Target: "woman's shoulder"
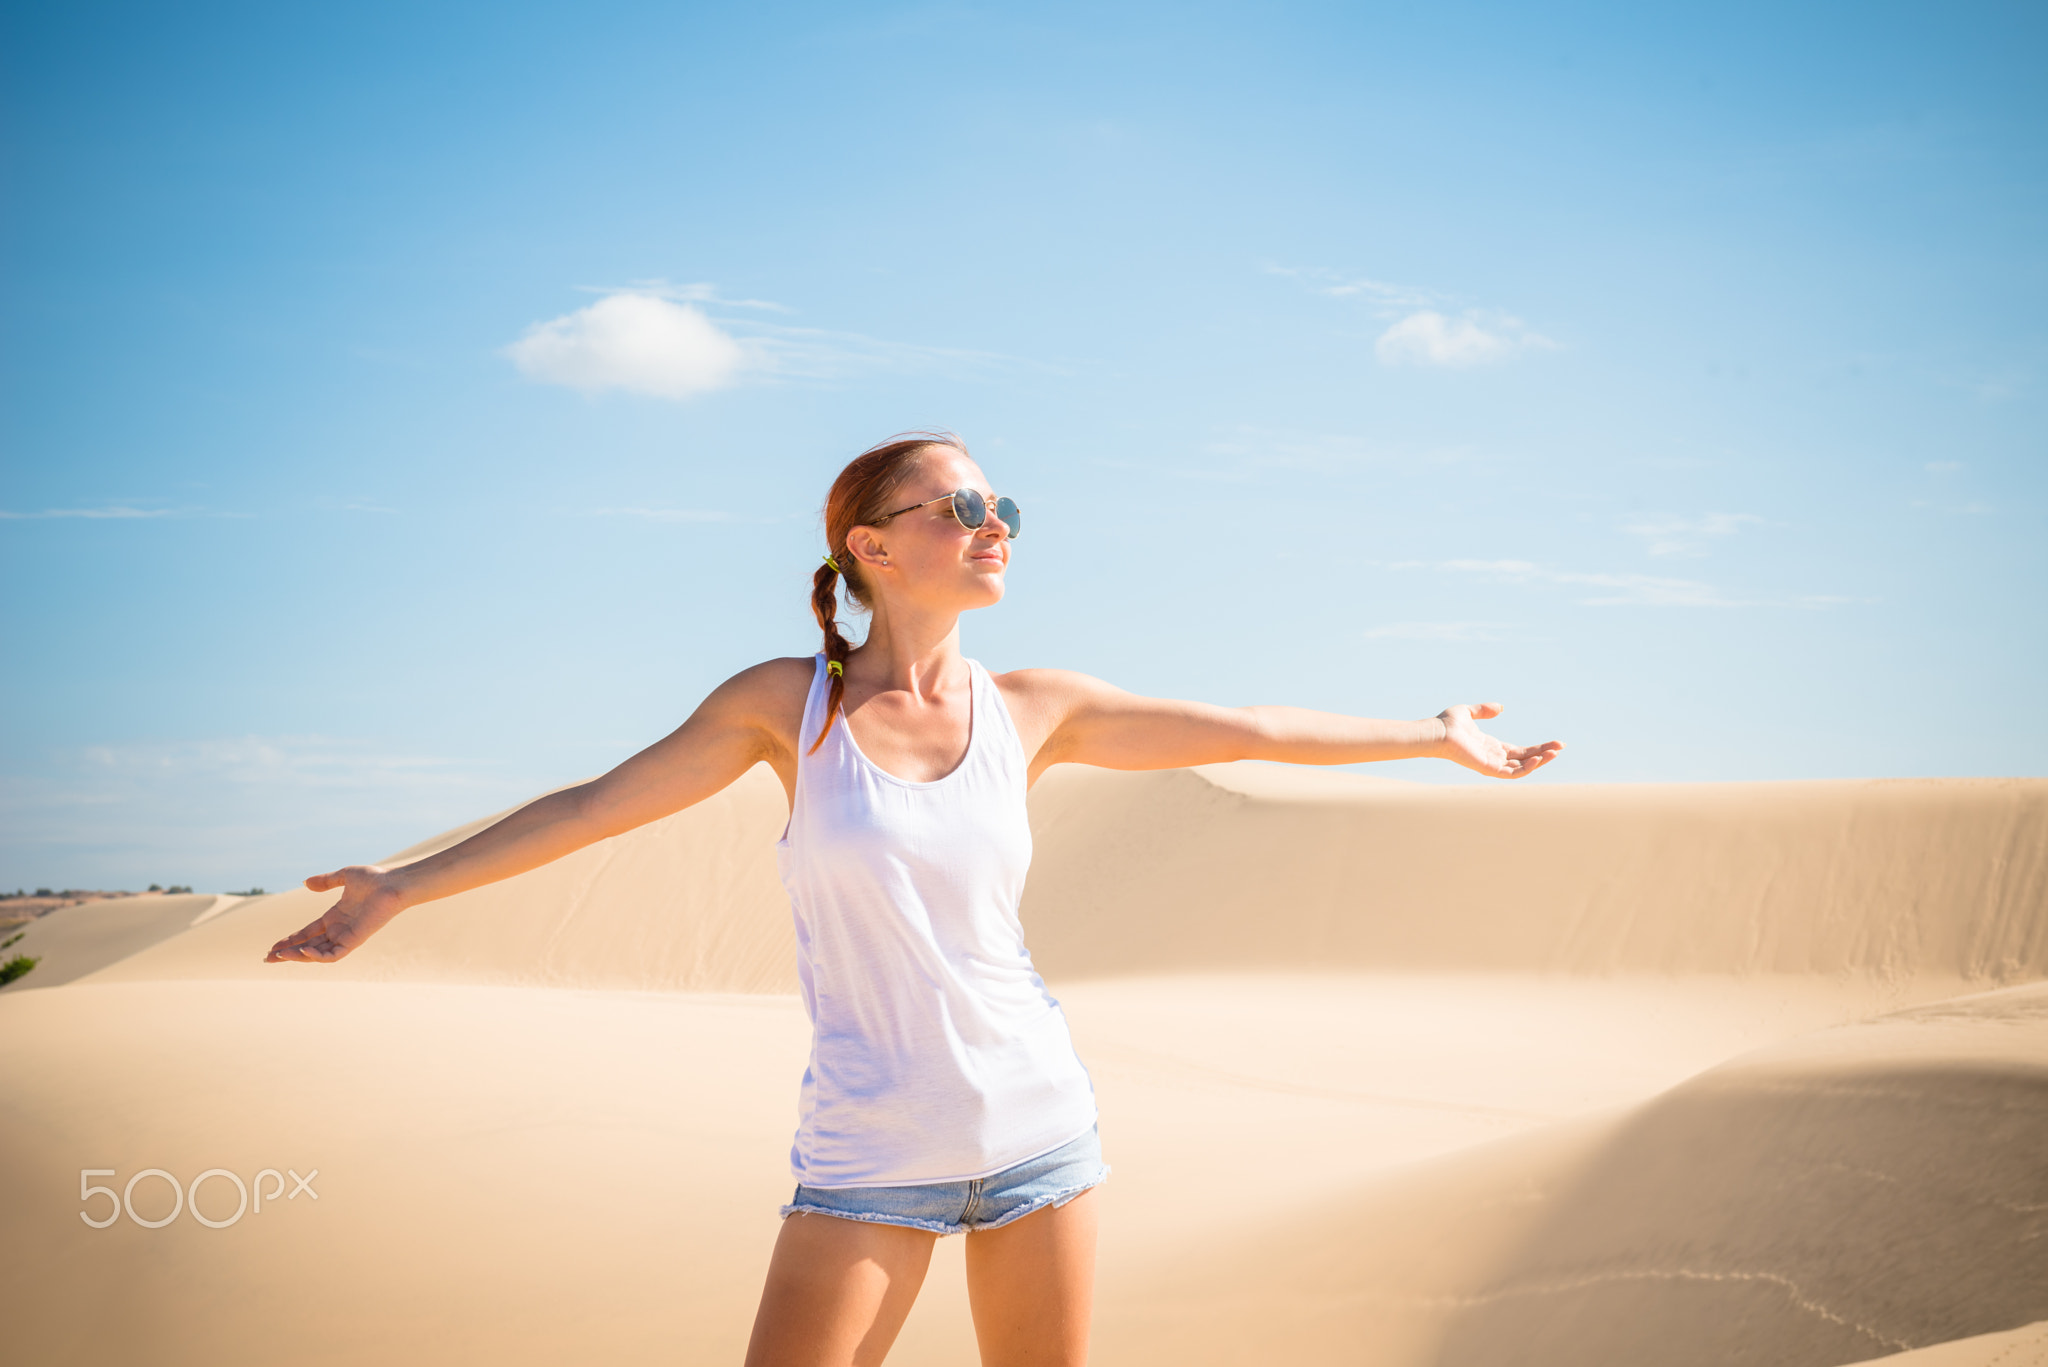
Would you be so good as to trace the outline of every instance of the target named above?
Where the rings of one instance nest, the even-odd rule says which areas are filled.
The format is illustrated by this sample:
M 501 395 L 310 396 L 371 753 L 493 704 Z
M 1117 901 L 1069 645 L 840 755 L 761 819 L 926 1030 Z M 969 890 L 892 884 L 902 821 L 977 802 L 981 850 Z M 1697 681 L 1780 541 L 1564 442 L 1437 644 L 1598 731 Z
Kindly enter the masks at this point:
M 779 657 L 742 669 L 715 688 L 706 700 L 707 709 L 730 720 L 763 728 L 780 737 L 794 737 L 799 729 L 816 668 L 815 657 Z
M 764 701 L 785 702 L 794 697 L 800 706 L 816 675 L 816 656 L 773 658 L 741 670 L 721 685 L 718 691 L 734 697 L 753 697 Z
M 796 657 L 776 657 L 744 669 L 733 677 L 738 680 L 781 682 L 800 681 L 807 683 L 815 674 L 818 656 L 814 655 Z
M 1000 673 L 991 672 L 991 677 L 1006 695 L 1034 699 L 1061 698 L 1110 687 L 1099 680 L 1077 671 L 1054 668 L 1033 667 L 1015 669 Z
M 1042 730 L 1049 730 L 1081 700 L 1111 687 L 1099 680 L 1076 671 L 1053 668 L 1020 668 L 990 675 L 1012 714 L 1022 724 L 1031 724 Z

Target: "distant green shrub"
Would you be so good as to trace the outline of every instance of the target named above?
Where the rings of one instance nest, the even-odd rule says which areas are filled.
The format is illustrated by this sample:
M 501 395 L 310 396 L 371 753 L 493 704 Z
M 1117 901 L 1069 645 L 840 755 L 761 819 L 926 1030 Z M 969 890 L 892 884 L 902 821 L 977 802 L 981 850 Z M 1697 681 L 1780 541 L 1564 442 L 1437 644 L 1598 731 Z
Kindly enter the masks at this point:
M 50 888 L 44 887 L 40 887 L 35 890 L 34 896 L 41 898 L 54 896 L 55 894 Z
M 22 939 L 25 932 L 18 932 L 4 941 L 0 941 L 0 949 L 4 949 L 10 947 L 14 944 Z
M 22 977 L 34 968 L 40 961 L 39 957 L 32 957 L 24 955 L 18 955 L 4 963 L 0 963 L 0 986 L 5 986 Z

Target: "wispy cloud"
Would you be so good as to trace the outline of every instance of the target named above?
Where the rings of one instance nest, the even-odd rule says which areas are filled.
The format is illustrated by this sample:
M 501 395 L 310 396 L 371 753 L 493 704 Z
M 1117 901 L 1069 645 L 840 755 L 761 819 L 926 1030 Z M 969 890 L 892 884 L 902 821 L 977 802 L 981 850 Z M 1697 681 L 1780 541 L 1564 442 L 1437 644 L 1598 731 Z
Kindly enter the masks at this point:
M 1699 581 L 1637 574 L 1590 573 L 1558 570 L 1527 561 L 1459 559 L 1439 562 L 1402 561 L 1390 567 L 1396 569 L 1432 569 L 1510 583 L 1543 583 L 1599 589 L 1607 591 L 1577 600 L 1586 606 L 1731 607 L 1744 605 L 1723 595 L 1713 586 Z
M 1224 439 L 1208 442 L 1201 449 L 1204 455 L 1222 458 L 1214 465 L 1176 464 L 1161 471 L 1174 477 L 1207 482 L 1237 483 L 1250 482 L 1271 471 L 1328 474 L 1370 463 L 1382 455 L 1372 443 L 1354 436 L 1287 430 L 1262 429 L 1240 426 Z
M 1970 384 L 1969 388 L 1981 399 L 1992 401 L 2002 401 L 2014 398 L 2029 388 L 2032 377 L 2027 367 L 2018 364 L 2005 367 Z
M 615 288 L 591 286 L 578 287 L 584 292 L 608 295 L 625 292 L 644 294 L 684 303 L 704 303 L 722 307 L 758 310 L 787 314 L 795 313 L 794 308 L 772 301 L 753 299 L 733 299 L 722 296 L 714 284 L 702 282 L 678 285 L 660 277 L 634 282 L 624 291 Z
M 1375 355 L 1382 364 L 1462 368 L 1503 361 L 1523 352 L 1556 348 L 1557 343 L 1528 327 L 1521 319 L 1499 310 L 1466 306 L 1434 290 L 1361 277 L 1351 277 L 1319 268 L 1298 268 L 1267 264 L 1261 268 L 1268 273 L 1291 278 L 1324 297 L 1357 301 L 1388 324 L 1375 341 Z
M 983 378 L 1023 368 L 1059 374 L 1061 368 L 998 353 L 888 341 L 850 332 L 758 322 L 743 326 L 755 369 L 768 376 L 829 381 L 853 379 L 879 373 L 935 375 L 956 378 Z
M 1644 540 L 1649 554 L 1657 556 L 1700 556 L 1706 553 L 1708 543 L 1716 539 L 1732 537 L 1745 528 L 1764 525 L 1764 519 L 1758 515 L 1743 513 L 1732 514 L 1710 513 L 1694 518 L 1648 517 L 1626 525 L 1623 529 L 1627 534 Z
M 1423 309 L 1404 317 L 1387 328 L 1375 342 L 1375 354 L 1384 365 L 1417 364 L 1451 367 L 1466 367 L 1500 361 L 1529 350 L 1555 348 L 1555 342 L 1529 329 L 1513 315 L 1471 309 L 1454 318 L 1434 309 Z
M 657 522 L 676 523 L 709 523 L 734 522 L 742 520 L 732 513 L 714 510 L 649 508 L 603 508 L 593 510 L 591 515 L 625 517 Z
M 1908 506 L 1918 509 L 1932 510 L 1951 515 L 1975 516 L 1990 516 L 1995 510 L 1992 505 L 1980 499 L 1967 499 L 1961 502 L 1952 502 L 1952 498 L 1964 491 L 1956 489 L 1957 479 L 1966 468 L 1964 461 L 1945 459 L 1925 463 L 1924 469 L 1931 477 L 1930 484 L 1949 492 L 1948 497 L 1922 498 L 1911 500 Z
M 1508 639 L 1507 624 L 1488 622 L 1421 622 L 1417 623 L 1391 623 L 1369 629 L 1363 633 L 1365 639 L 1372 640 L 1382 639 L 1427 642 L 1496 642 Z
M 141 509 L 123 505 L 94 508 L 53 509 L 30 512 L 0 510 L 0 520 L 75 519 L 147 519 L 184 516 L 189 515 L 189 510 L 161 509 Z
M 1405 561 L 1389 566 L 1395 570 L 1430 570 L 1466 575 L 1503 583 L 1556 585 L 1598 591 L 1577 600 L 1580 605 L 1600 607 L 1623 606 L 1704 608 L 1768 607 L 1818 609 L 1877 600 L 1853 596 L 1812 594 L 1743 599 L 1728 597 L 1713 585 L 1696 580 L 1628 573 L 1609 573 L 1562 570 L 1528 561 L 1456 559 L 1443 561 Z
M 1452 445 L 1421 447 L 1344 434 L 1238 424 L 1188 454 L 1187 460 L 1139 461 L 1115 457 L 1097 457 L 1095 463 L 1110 469 L 1140 470 L 1153 475 L 1210 483 L 1250 483 L 1276 472 L 1288 475 L 1332 475 L 1363 468 L 1396 465 L 1405 467 L 1448 466 L 1470 460 L 1476 453 L 1469 447 Z
M 323 787 L 378 785 L 400 776 L 414 784 L 467 786 L 473 780 L 451 759 L 391 752 L 366 742 L 313 735 L 253 736 L 124 745 L 108 744 L 85 747 L 78 753 L 81 771 L 97 774 L 187 778 L 202 776 L 234 782 Z
M 437 831 L 517 801 L 546 786 L 541 780 L 508 772 L 496 761 L 464 761 L 361 740 L 317 735 L 249 735 L 176 741 L 106 744 L 19 757 L 0 778 L 0 874 L 8 883 L 134 888 L 152 880 L 216 888 L 248 886 L 286 887 L 308 873 L 390 853 Z
M 1264 272 L 1297 280 L 1312 291 L 1326 297 L 1358 300 L 1373 306 L 1386 317 L 1415 309 L 1435 306 L 1441 302 L 1438 294 L 1424 289 L 1359 277 L 1347 277 L 1325 269 L 1285 267 L 1269 263 L 1260 267 Z

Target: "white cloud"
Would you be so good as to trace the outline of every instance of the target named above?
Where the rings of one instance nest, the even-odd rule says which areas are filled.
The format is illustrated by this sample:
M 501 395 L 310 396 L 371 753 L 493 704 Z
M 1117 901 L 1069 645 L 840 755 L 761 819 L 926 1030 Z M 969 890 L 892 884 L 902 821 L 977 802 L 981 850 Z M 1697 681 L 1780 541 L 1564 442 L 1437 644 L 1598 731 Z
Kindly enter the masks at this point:
M 1751 513 L 1728 514 L 1710 513 L 1697 518 L 1672 518 L 1648 519 L 1627 525 L 1623 530 L 1628 534 L 1645 540 L 1650 554 L 1658 556 L 1696 556 L 1704 554 L 1706 543 L 1713 539 L 1733 536 L 1745 527 L 1763 525 L 1764 519 Z
M 1360 277 L 1345 277 L 1321 268 L 1294 268 L 1268 264 L 1261 267 L 1266 273 L 1293 278 L 1326 297 L 1357 301 L 1379 318 L 1393 320 L 1375 341 L 1375 353 L 1384 365 L 1412 364 L 1464 367 L 1504 360 L 1524 351 L 1555 348 L 1558 344 L 1528 328 L 1518 317 L 1492 310 L 1466 307 L 1453 313 L 1454 301 L 1434 290 Z
M 1486 622 L 1422 622 L 1387 624 L 1367 630 L 1363 635 L 1367 640 L 1382 639 L 1437 642 L 1498 642 L 1506 639 L 1506 624 Z
M 1400 319 L 1383 332 L 1375 343 L 1375 353 L 1382 363 L 1391 365 L 1407 363 L 1459 367 L 1499 361 L 1525 350 L 1555 346 L 1550 340 L 1531 331 L 1514 317 L 1469 310 L 1455 318 L 1433 309 L 1422 309 Z
M 746 349 L 696 307 L 648 292 L 619 291 L 562 317 L 535 324 L 504 352 L 529 379 L 593 392 L 611 389 L 681 400 L 732 384 L 748 361 Z

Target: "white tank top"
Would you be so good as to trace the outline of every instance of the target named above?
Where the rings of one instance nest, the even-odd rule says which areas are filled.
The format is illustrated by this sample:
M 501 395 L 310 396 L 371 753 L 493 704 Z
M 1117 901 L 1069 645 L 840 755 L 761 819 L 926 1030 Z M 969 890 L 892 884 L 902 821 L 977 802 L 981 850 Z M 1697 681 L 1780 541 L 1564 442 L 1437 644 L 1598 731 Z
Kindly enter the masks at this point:
M 1074 1051 L 1064 1015 L 1031 963 L 1017 913 L 1033 846 L 1026 809 L 1027 761 L 1005 703 L 987 671 L 971 659 L 971 734 L 966 756 L 954 771 L 933 782 L 911 782 L 884 772 L 861 753 L 842 714 L 816 753 L 807 753 L 824 722 L 830 678 L 821 652 L 804 713 L 792 813 L 776 856 L 794 911 L 801 993 L 814 1030 L 790 1164 L 799 1183 L 816 1187 L 919 1184 L 980 1178 L 1051 1151 L 1085 1134 L 1097 1119 L 1092 1083 Z

